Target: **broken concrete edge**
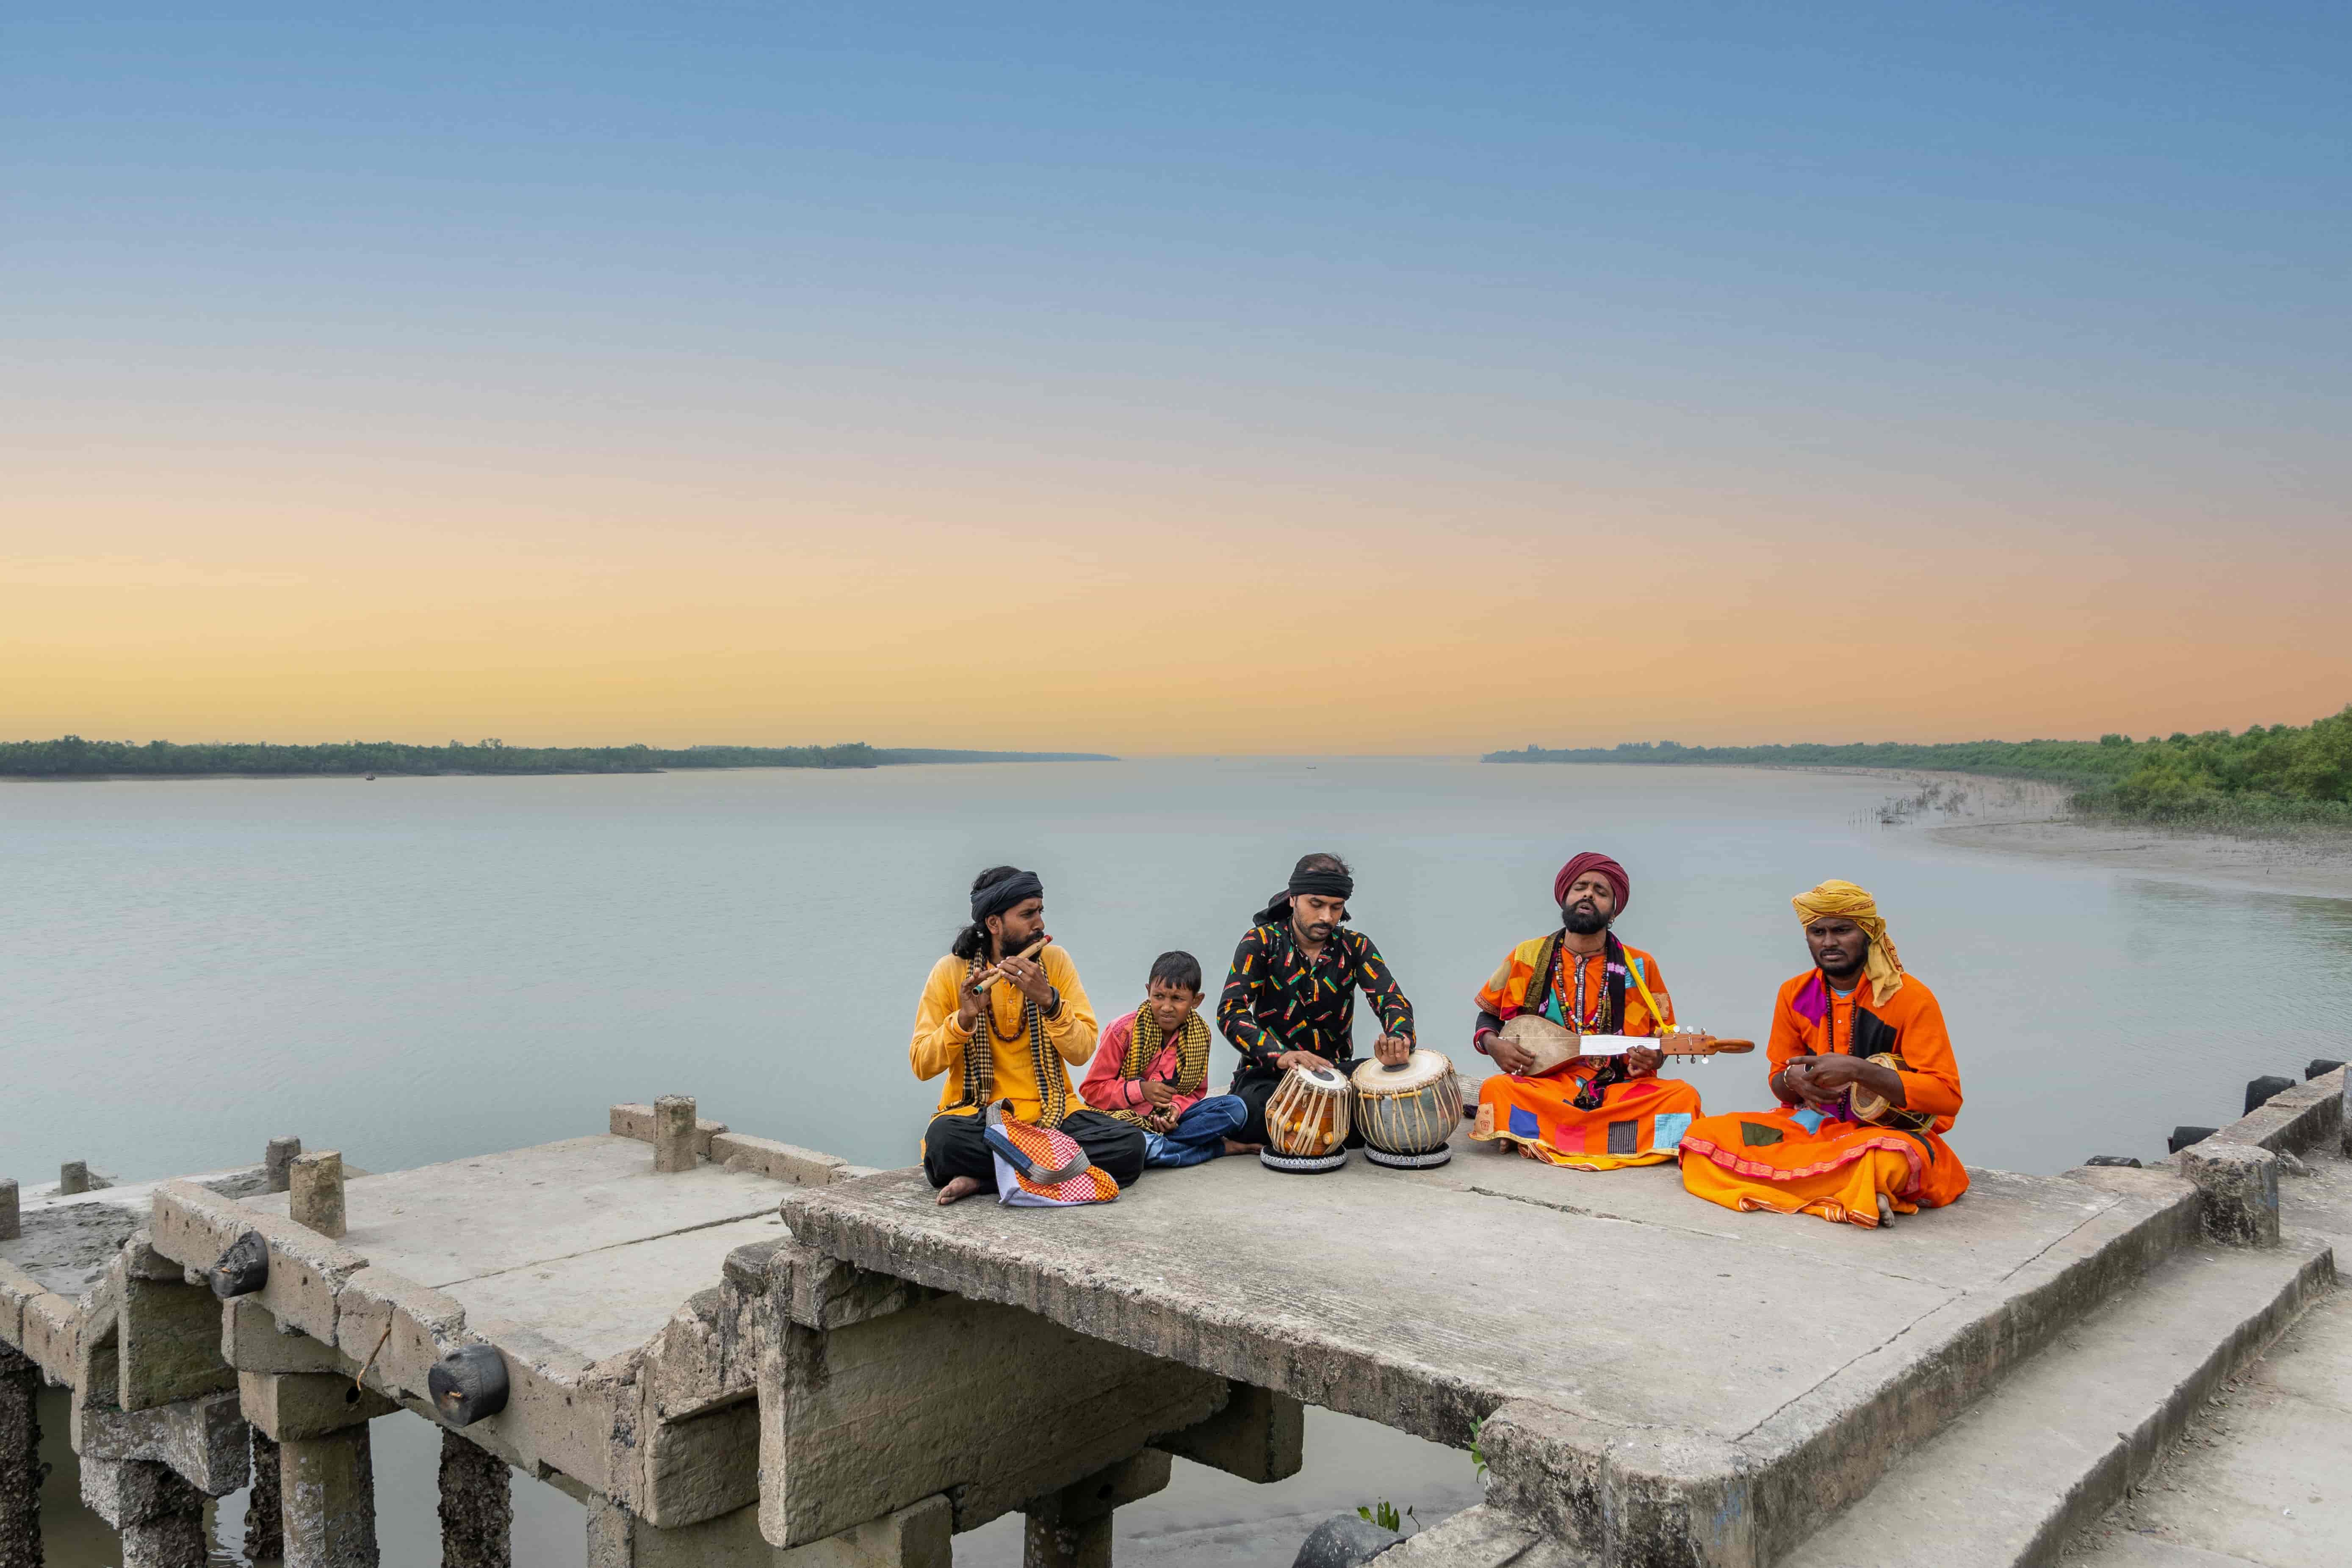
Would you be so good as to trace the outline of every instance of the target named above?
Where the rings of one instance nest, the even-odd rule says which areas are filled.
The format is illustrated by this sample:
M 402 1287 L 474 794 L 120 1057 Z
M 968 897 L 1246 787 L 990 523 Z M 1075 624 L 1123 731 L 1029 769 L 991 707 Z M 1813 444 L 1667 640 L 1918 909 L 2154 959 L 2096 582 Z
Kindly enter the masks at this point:
M 71 1447 L 84 1460 L 136 1461 L 165 1465 L 206 1496 L 222 1497 L 248 1484 L 249 1430 L 237 1393 L 223 1392 L 130 1413 L 88 1399 L 84 1391 L 77 1389 L 69 1405 L 68 1436 Z
M 776 1141 L 723 1131 L 710 1138 L 707 1158 L 729 1169 L 752 1171 L 775 1180 L 797 1185 L 824 1185 L 838 1179 L 836 1173 L 847 1167 L 846 1160 Z
M 652 1145 L 655 1142 L 656 1121 L 655 1107 L 651 1104 L 624 1103 L 612 1106 L 608 1113 L 608 1131 L 611 1135 L 625 1137 Z M 695 1151 L 698 1158 L 707 1161 L 712 1159 L 712 1142 L 715 1138 L 730 1131 L 727 1124 L 697 1117 L 694 1132 Z
M 1108 1288 L 1077 1264 L 1042 1269 L 1033 1261 L 961 1257 L 928 1242 L 907 1247 L 906 1238 L 863 1216 L 843 1215 L 811 1194 L 786 1195 L 781 1208 L 800 1246 L 880 1278 L 904 1279 L 936 1291 L 1024 1309 L 1076 1331 L 1349 1415 L 1362 1416 L 1459 1449 L 1468 1446 L 1479 1423 L 1510 1395 L 1421 1365 L 1387 1362 L 1372 1350 L 1334 1355 L 1318 1322 L 1227 1310 L 1176 1311 Z

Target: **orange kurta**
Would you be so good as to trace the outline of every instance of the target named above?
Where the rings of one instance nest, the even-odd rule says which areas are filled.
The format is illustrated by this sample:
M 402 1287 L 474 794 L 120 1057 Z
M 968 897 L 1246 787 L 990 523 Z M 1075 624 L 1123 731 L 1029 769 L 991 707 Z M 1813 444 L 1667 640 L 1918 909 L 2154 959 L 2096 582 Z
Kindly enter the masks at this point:
M 1482 1081 L 1474 1139 L 1510 1142 L 1529 1159 L 1597 1172 L 1672 1160 L 1683 1131 L 1703 1110 L 1698 1091 L 1685 1081 L 1644 1075 L 1604 1087 L 1599 1106 L 1587 1109 L 1574 1103 L 1611 1058 L 1580 1058 L 1541 1076 L 1496 1075 Z M 1672 1002 L 1654 957 L 1642 950 L 1622 948 L 1627 968 L 1622 1019 L 1605 1015 L 1608 954 L 1560 953 L 1549 995 L 1534 972 L 1548 939 L 1539 937 L 1519 943 L 1476 995 L 1479 1010 L 1507 1019 L 1523 1011 L 1537 1011 L 1581 1032 L 1653 1037 L 1673 1024 Z
M 1953 1125 L 1963 1098 L 1944 1017 L 1931 990 L 1912 975 L 1883 1004 L 1873 998 L 1868 980 L 1841 998 L 1817 970 L 1792 978 L 1780 989 L 1769 1047 L 1768 1083 L 1790 1060 L 1808 1054 L 1895 1055 L 1906 1101 L 1875 1124 L 1857 1122 L 1841 1107 L 1826 1113 L 1785 1099 L 1773 1111 L 1714 1115 L 1692 1123 L 1679 1149 L 1686 1189 L 1731 1209 L 1813 1213 L 1826 1219 L 1874 1227 L 1880 1222 L 1876 1198 L 1883 1193 L 1900 1214 L 1948 1204 L 1966 1193 L 1968 1173 L 1940 1135 Z

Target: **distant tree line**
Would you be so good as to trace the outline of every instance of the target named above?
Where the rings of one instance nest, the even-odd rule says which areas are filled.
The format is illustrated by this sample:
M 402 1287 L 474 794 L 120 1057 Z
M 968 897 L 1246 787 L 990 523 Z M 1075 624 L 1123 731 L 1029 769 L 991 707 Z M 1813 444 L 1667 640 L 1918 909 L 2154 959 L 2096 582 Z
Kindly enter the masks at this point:
M 354 742 L 312 745 L 95 742 L 70 734 L 57 740 L 0 742 L 0 776 L 28 778 L 131 776 L 378 774 L 495 774 L 652 773 L 670 770 L 765 767 L 862 768 L 924 763 L 1008 761 L 1116 760 L 1096 754 L 957 752 L 877 748 L 863 742 L 820 746 L 762 747 L 702 746 L 665 751 L 640 744 L 613 747 L 540 748 L 509 746 L 496 739 L 436 747 L 388 742 Z
M 1614 747 L 1501 752 L 1486 755 L 1488 763 L 1642 763 L 1930 769 L 2041 779 L 2076 785 L 2075 806 L 2086 812 L 2138 820 L 2229 823 L 2313 821 L 2352 824 L 2352 704 L 2303 727 L 2281 725 L 2135 740 L 2116 732 L 2095 742 L 2046 740 L 1943 743 L 1804 743 L 1727 747 L 1686 746 L 1672 742 L 1624 743 Z

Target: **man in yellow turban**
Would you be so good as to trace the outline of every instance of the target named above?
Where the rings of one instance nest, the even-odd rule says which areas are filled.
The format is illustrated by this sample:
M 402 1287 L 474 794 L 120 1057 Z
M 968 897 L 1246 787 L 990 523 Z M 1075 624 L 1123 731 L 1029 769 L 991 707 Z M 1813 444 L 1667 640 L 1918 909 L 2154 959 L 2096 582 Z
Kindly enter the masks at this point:
M 1966 1171 L 1940 1135 L 1952 1126 L 1962 1101 L 1961 1088 L 1940 1006 L 1925 984 L 1906 973 L 1871 894 L 1850 882 L 1832 879 L 1791 900 L 1813 958 L 1813 968 L 1786 982 L 1779 991 L 1769 1047 L 1770 1088 L 1780 1104 L 1776 1110 L 1709 1116 L 1693 1123 L 1681 1139 L 1680 1158 L 1686 1190 L 1733 1209 L 1804 1213 L 1867 1227 L 1959 1198 L 1969 1184 Z

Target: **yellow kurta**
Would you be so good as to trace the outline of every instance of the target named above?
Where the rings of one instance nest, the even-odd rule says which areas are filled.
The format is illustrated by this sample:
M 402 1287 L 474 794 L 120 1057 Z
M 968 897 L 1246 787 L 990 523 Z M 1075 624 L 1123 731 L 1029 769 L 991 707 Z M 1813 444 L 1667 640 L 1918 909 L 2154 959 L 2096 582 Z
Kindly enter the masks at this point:
M 919 1081 L 946 1074 L 939 1109 L 943 1113 L 971 1114 L 977 1108 L 956 1105 L 963 1094 L 965 1055 L 972 1036 L 957 1026 L 958 995 L 970 969 L 967 962 L 947 954 L 938 961 L 926 982 L 910 1044 L 909 1065 Z M 1044 1098 L 1024 1019 L 1024 995 L 1011 982 L 1000 979 L 990 988 L 988 1002 L 997 1027 L 992 1051 L 993 1100 L 1011 1099 L 1014 1117 L 1032 1123 L 1040 1120 Z M 1062 996 L 1061 1015 L 1042 1020 L 1046 1040 L 1059 1059 L 1050 1068 L 1061 1075 L 1066 1105 L 1084 1107 L 1070 1083 L 1066 1065 L 1089 1061 L 1097 1041 L 1097 1023 L 1073 962 L 1059 945 L 1051 945 L 1041 955 L 1047 979 Z

